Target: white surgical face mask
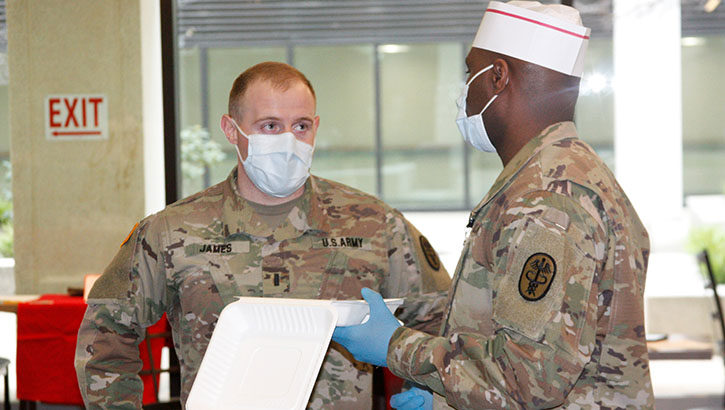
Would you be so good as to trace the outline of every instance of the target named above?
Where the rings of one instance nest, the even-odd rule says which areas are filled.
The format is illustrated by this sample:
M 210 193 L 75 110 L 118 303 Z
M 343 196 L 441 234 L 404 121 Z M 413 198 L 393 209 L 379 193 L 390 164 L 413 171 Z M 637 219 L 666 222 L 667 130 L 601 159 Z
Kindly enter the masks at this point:
M 464 86 L 460 96 L 456 103 L 459 109 L 456 123 L 465 141 L 478 150 L 486 152 L 496 152 L 496 149 L 491 142 L 484 125 L 482 115 L 483 113 L 499 95 L 494 95 L 483 108 L 480 113 L 469 117 L 466 112 L 466 101 L 470 84 L 480 75 L 493 67 L 493 65 L 490 65 L 474 75 Z
M 230 119 L 236 128 L 248 141 L 248 155 L 246 160 L 242 159 L 240 152 L 236 144 L 234 145 L 246 173 L 255 186 L 263 192 L 271 196 L 282 198 L 290 195 L 303 186 L 309 176 L 309 172 L 314 148 L 310 145 L 298 140 L 293 133 L 287 132 L 280 134 L 260 134 L 246 135 L 231 117 Z

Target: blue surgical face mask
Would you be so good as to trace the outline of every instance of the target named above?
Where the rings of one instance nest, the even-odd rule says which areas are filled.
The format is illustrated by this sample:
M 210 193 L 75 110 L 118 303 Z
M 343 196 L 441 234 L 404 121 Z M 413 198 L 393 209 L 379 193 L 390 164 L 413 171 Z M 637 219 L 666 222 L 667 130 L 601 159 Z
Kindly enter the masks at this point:
M 313 146 L 297 139 L 293 133 L 289 132 L 274 135 L 268 134 L 258 134 L 248 135 L 243 132 L 233 119 L 230 119 L 241 135 L 248 139 L 248 155 L 246 160 L 243 160 L 236 144 L 234 145 L 240 160 L 248 177 L 259 190 L 271 196 L 282 198 L 287 197 L 303 186 L 309 176 L 309 171 L 314 150 Z
M 493 65 L 489 65 L 474 75 L 464 86 L 457 102 L 458 109 L 459 109 L 456 123 L 465 141 L 480 151 L 489 152 L 496 152 L 496 149 L 491 142 L 484 125 L 482 115 L 483 113 L 499 95 L 494 95 L 483 108 L 480 113 L 468 117 L 466 110 L 466 102 L 468 95 L 469 85 L 480 75 L 493 67 Z

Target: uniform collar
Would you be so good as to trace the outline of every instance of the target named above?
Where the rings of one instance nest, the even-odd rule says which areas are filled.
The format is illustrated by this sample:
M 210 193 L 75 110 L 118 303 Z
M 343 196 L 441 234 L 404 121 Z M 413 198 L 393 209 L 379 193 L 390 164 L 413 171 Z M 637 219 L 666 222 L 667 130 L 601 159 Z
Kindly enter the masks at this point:
M 522 147 L 505 167 L 481 202 L 475 207 L 470 216 L 472 221 L 480 210 L 498 194 L 519 172 L 533 158 L 544 148 L 564 139 L 578 138 L 576 128 L 573 122 L 558 122 L 547 127 L 539 134 L 530 140 Z
M 306 181 L 303 195 L 281 224 L 275 228 L 269 226 L 254 210 L 247 200 L 241 196 L 237 186 L 238 170 L 235 166 L 226 180 L 223 219 L 231 234 L 237 232 L 256 237 L 267 238 L 275 242 L 299 237 L 309 231 L 326 231 L 325 225 L 321 216 L 321 211 L 317 189 L 316 177 L 310 176 Z

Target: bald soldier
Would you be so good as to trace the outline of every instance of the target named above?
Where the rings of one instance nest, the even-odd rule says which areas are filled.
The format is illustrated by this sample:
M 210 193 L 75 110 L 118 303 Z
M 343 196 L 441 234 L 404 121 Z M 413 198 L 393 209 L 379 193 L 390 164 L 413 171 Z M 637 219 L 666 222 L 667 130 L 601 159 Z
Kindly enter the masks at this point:
M 334 338 L 360 360 L 387 366 L 392 372 L 421 386 L 395 396 L 391 402 L 397 409 L 526 409 L 547 408 L 588 409 L 611 408 L 653 408 L 654 402 L 648 362 L 643 319 L 643 295 L 649 250 L 648 234 L 615 177 L 589 145 L 579 139 L 572 119 L 590 30 L 582 26 L 579 13 L 572 7 L 524 1 L 502 3 L 491 1 L 466 60 L 470 75 L 459 102 L 460 111 L 457 122 L 465 140 L 481 151 L 497 152 L 505 167 L 487 194 L 469 216 L 469 233 L 453 279 L 444 325 L 437 337 L 398 324 L 380 308 L 380 296 L 369 290 L 362 290 L 371 307 L 371 319 L 365 325 L 336 329 Z
M 80 388 L 87 408 L 141 408 L 142 384 L 137 372 L 141 369 L 138 346 L 147 328 L 166 314 L 173 330 L 174 347 L 181 365 L 181 404 L 185 403 L 222 309 L 237 296 L 326 299 L 357 299 L 363 287 L 373 288 L 385 296 L 406 298 L 400 318 L 409 326 L 422 330 L 439 328 L 450 278 L 429 243 L 400 213 L 374 197 L 338 183 L 308 175 L 319 121 L 313 88 L 304 75 L 287 64 L 267 62 L 251 67 L 238 77 L 230 90 L 228 114 L 221 117 L 221 128 L 238 153 L 239 162 L 225 181 L 180 201 L 140 221 L 90 292 L 87 310 L 77 337 L 76 367 Z M 371 366 L 356 362 L 334 342 L 328 351 L 307 408 L 313 409 L 370 409 L 372 405 Z

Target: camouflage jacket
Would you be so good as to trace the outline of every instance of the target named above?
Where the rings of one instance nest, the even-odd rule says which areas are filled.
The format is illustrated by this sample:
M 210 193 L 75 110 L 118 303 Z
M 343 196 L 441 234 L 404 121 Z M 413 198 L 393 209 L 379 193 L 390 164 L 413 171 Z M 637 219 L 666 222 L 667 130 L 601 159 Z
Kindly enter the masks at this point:
M 391 338 L 387 361 L 393 373 L 428 386 L 446 399 L 436 398 L 436 408 L 467 409 L 512 408 L 652 408 L 654 404 L 643 321 L 643 296 L 650 238 L 613 174 L 587 144 L 578 139 L 574 123 L 567 122 L 551 125 L 526 144 L 510 161 L 480 204 L 472 212 L 469 225 L 471 230 L 454 275 L 445 322 L 438 338 L 402 326 Z
M 340 184 L 313 176 L 307 181 L 302 198 L 278 227 L 272 229 L 238 193 L 235 168 L 226 181 L 169 206 L 164 210 L 141 221 L 94 286 L 89 296 L 88 307 L 78 335 L 76 366 L 81 391 L 88 408 L 141 408 L 142 384 L 138 375 L 141 365 L 137 346 L 144 337 L 146 329 L 166 313 L 172 328 L 174 343 L 181 365 L 181 402 L 185 403 L 221 310 L 237 296 L 337 299 L 360 299 L 360 289 L 367 286 L 387 297 L 406 297 L 400 319 L 414 327 L 435 332 L 440 327 L 450 278 L 426 239 L 397 211 L 376 198 Z M 308 408 L 362 409 L 371 408 L 371 367 L 353 361 L 348 352 L 333 343 L 328 352 L 309 403 Z

